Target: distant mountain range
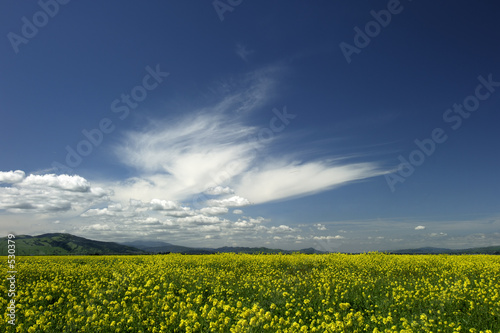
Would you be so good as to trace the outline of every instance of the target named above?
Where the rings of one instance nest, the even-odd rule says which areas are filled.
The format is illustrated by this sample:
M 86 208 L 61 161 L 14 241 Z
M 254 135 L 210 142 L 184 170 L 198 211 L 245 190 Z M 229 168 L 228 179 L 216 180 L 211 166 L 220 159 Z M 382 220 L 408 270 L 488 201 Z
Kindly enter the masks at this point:
M 426 247 L 414 249 L 406 249 L 393 251 L 389 251 L 390 253 L 397 254 L 487 254 L 500 255 L 500 246 L 491 246 L 489 247 L 484 247 L 463 249 L 455 250 L 443 248 Z
M 239 253 L 247 253 L 251 254 L 262 253 L 268 254 L 279 253 L 288 254 L 296 252 L 308 254 L 320 254 L 328 252 L 319 251 L 313 248 L 308 248 L 297 251 L 292 251 L 277 249 L 271 249 L 264 247 L 234 247 L 206 248 L 198 248 L 181 246 L 159 241 L 139 241 L 129 242 L 121 244 L 112 242 L 106 242 L 91 240 L 65 233 L 50 233 L 36 236 L 19 235 L 14 239 L 16 247 L 16 255 L 80 255 L 141 254 L 175 253 L 190 254 Z M 454 250 L 443 248 L 424 247 L 424 248 L 387 251 L 387 253 L 398 254 L 493 254 L 500 255 L 500 246 L 492 246 L 490 247 L 474 248 L 459 250 Z M 0 238 L 0 255 L 7 255 L 7 237 Z
M 228 246 L 217 248 L 198 248 L 179 246 L 164 242 L 159 242 L 135 241 L 133 242 L 122 243 L 125 245 L 135 247 L 149 253 L 172 253 L 195 254 L 204 254 L 227 253 L 231 252 L 234 253 L 264 253 L 268 254 L 277 253 L 290 253 L 297 252 L 309 254 L 316 253 L 318 254 L 327 252 L 319 251 L 313 248 L 308 248 L 297 251 L 291 251 L 279 249 L 272 249 L 264 247 L 226 247 Z

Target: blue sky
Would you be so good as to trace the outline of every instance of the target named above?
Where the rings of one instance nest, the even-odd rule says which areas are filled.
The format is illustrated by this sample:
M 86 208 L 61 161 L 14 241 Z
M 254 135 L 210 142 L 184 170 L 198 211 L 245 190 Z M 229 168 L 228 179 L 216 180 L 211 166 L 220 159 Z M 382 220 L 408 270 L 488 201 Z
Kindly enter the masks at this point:
M 0 5 L 3 38 L 0 47 L 0 228 L 2 233 L 31 234 L 66 232 L 98 240 L 121 241 L 151 239 L 192 246 L 262 246 L 295 249 L 310 247 L 328 251 L 365 251 L 427 246 L 459 248 L 500 244 L 499 157 L 500 90 L 498 5 L 487 1 L 380 1 L 349 3 L 322 1 L 247 1 L 153 2 L 125 1 L 89 2 L 45 0 L 37 2 L 5 2 Z

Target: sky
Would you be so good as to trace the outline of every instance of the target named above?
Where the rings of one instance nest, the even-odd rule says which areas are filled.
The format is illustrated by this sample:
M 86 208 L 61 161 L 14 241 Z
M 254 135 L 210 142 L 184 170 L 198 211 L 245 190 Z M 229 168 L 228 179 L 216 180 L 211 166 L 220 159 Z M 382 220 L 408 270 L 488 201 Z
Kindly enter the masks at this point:
M 153 240 L 194 247 L 255 246 L 293 250 L 312 247 L 322 251 L 347 252 L 381 251 L 429 246 L 455 248 L 500 245 L 500 130 L 500 36 L 499 5 L 491 1 L 297 1 L 227 0 L 205 1 L 77 1 L 62 0 L 8 1 L 0 3 L 1 40 L 0 50 L 0 232 L 35 235 L 52 232 L 64 232 L 96 240 L 120 242 Z

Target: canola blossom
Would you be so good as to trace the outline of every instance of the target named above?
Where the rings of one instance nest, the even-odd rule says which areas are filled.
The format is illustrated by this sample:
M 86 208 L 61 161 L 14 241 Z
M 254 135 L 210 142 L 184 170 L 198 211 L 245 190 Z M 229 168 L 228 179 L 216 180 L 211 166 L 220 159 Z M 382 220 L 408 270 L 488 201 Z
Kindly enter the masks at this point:
M 483 255 L 471 256 L 416 256 L 370 253 L 358 255 L 331 254 L 325 255 L 253 255 L 239 254 L 199 255 L 101 256 L 17 257 L 16 325 L 7 324 L 7 283 L 2 283 L 0 292 L 4 319 L 0 325 L 0 331 L 13 332 L 281 332 L 500 332 L 500 257 Z

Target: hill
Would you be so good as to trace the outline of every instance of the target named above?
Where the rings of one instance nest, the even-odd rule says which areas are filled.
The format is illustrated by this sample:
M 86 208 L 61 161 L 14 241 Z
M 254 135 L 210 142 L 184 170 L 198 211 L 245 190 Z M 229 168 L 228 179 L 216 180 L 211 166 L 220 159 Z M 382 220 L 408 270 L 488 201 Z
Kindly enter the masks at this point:
M 136 248 L 112 242 L 106 242 L 91 240 L 65 233 L 50 233 L 36 236 L 19 235 L 14 239 L 16 247 L 16 255 L 82 255 L 105 254 L 142 254 L 146 252 Z M 7 237 L 0 238 L 0 255 L 7 255 Z
M 414 249 L 405 249 L 392 251 L 388 251 L 389 253 L 398 254 L 453 254 L 457 255 L 462 254 L 481 254 L 500 255 L 500 246 L 492 246 L 488 247 L 480 247 L 476 248 L 460 249 L 456 250 L 452 249 L 442 248 L 426 247 Z

